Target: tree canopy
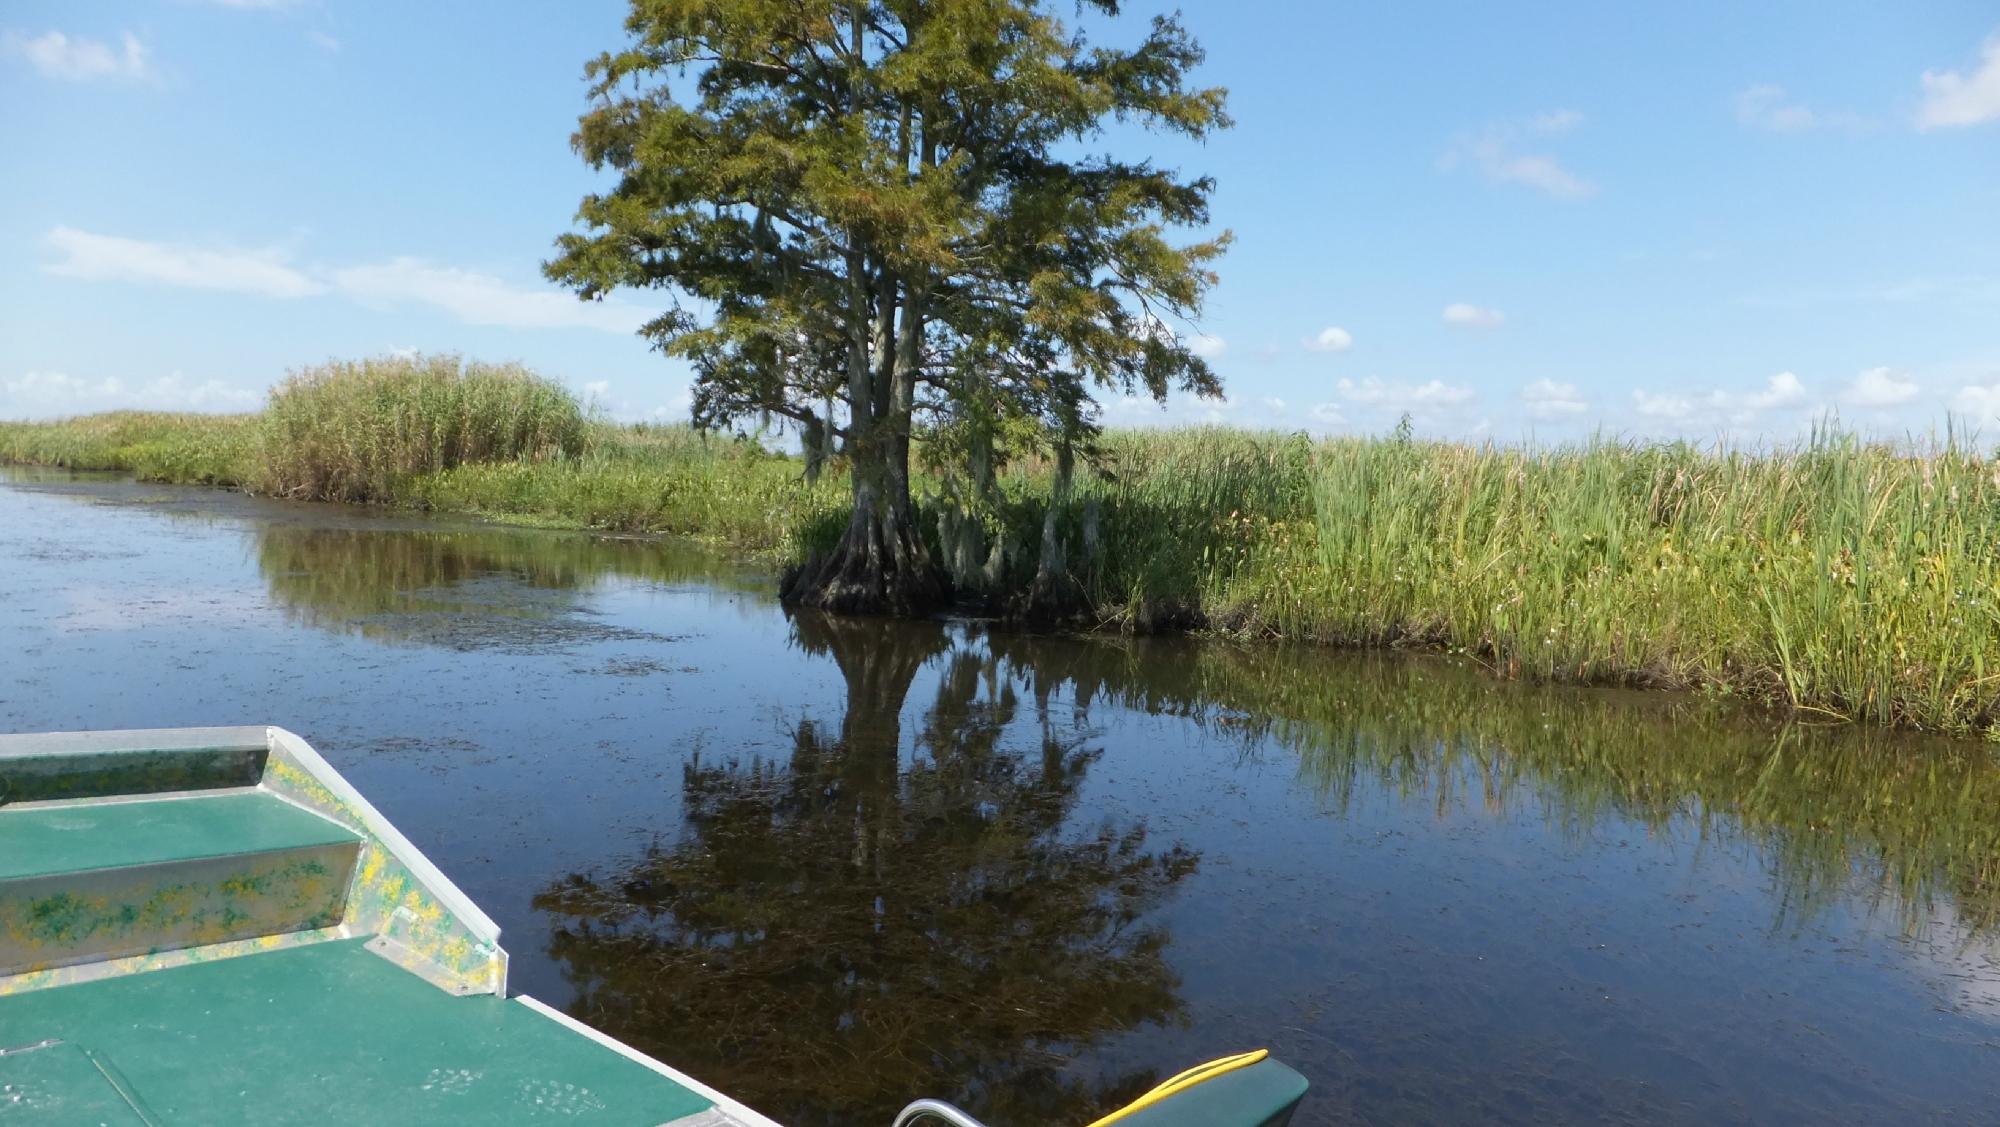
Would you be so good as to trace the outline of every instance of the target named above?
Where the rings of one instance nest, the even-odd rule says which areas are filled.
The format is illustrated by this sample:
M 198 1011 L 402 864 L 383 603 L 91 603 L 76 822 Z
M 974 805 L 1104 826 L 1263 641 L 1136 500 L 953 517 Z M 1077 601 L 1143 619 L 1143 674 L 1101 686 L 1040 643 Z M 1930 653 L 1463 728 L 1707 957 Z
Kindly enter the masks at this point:
M 1199 139 L 1227 125 L 1223 91 L 1189 83 L 1202 51 L 1175 17 L 1157 16 L 1129 50 L 1094 46 L 1037 0 L 632 0 L 628 45 L 587 65 L 593 102 L 573 140 L 586 162 L 617 177 L 608 190 L 587 196 L 546 272 L 590 299 L 620 287 L 664 288 L 673 304 L 641 331 L 695 371 L 694 421 L 710 426 L 772 416 L 794 424 L 812 456 L 837 448 L 851 465 L 855 514 L 838 548 L 787 585 L 795 600 L 839 610 L 926 611 L 946 594 L 943 578 L 914 527 L 908 470 L 913 436 L 973 433 L 965 446 L 990 459 L 991 436 L 1008 425 L 1064 452 L 1084 446 L 1096 428 L 1094 394 L 1220 393 L 1220 382 L 1174 327 L 1197 316 L 1228 234 L 1205 234 L 1212 180 L 1094 151 L 1109 124 L 1123 123 Z M 1116 0 L 1084 0 L 1079 16 L 1115 17 Z

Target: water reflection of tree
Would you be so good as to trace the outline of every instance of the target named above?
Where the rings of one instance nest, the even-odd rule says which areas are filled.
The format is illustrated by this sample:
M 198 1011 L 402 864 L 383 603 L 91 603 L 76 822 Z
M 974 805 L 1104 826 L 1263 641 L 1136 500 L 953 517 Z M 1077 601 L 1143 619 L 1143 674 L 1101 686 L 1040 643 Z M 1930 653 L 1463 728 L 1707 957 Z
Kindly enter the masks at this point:
M 576 874 L 535 899 L 556 921 L 550 952 L 579 989 L 578 1014 L 795 1122 L 882 1122 L 917 1094 L 949 1095 L 1005 1123 L 1075 1122 L 1144 1084 L 1149 1077 L 1079 1078 L 1062 1068 L 1068 1057 L 1119 1030 L 1182 1019 L 1177 978 L 1166 960 L 1167 932 L 1149 919 L 1198 864 L 1186 848 L 1148 849 L 1144 826 L 1071 825 L 1080 785 L 1096 754 L 1044 723 L 1022 750 L 1016 690 L 982 653 L 960 650 L 945 655 L 936 698 L 924 712 L 911 759 L 899 756 L 903 703 L 918 670 L 949 646 L 939 626 L 801 616 L 793 621 L 802 648 L 833 657 L 846 680 L 847 708 L 836 731 L 801 720 L 786 764 L 692 763 L 683 771 L 684 836 L 609 874 Z

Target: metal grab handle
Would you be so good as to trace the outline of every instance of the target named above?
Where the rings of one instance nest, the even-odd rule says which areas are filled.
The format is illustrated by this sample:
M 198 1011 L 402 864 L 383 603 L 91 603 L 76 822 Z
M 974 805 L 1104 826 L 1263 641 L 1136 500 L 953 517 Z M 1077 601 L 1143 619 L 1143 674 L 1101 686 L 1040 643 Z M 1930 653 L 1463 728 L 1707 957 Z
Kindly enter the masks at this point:
M 920 1099 L 906 1106 L 895 1119 L 892 1127 L 906 1127 L 927 1118 L 934 1118 L 957 1127 L 987 1127 L 983 1123 L 951 1104 L 931 1099 Z

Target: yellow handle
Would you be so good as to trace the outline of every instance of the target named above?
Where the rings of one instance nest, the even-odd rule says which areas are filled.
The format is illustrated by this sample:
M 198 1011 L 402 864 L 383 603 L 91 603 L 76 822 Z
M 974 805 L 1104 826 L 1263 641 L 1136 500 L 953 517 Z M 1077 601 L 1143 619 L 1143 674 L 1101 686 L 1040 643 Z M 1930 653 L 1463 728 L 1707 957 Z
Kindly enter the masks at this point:
M 1268 1056 L 1268 1049 L 1257 1049 L 1251 1051 L 1230 1055 L 1190 1068 L 1162 1082 L 1127 1105 L 1091 1123 L 1087 1127 L 1107 1127 L 1143 1109 L 1154 1105 L 1178 1093 L 1217 1076 L 1258 1063 Z

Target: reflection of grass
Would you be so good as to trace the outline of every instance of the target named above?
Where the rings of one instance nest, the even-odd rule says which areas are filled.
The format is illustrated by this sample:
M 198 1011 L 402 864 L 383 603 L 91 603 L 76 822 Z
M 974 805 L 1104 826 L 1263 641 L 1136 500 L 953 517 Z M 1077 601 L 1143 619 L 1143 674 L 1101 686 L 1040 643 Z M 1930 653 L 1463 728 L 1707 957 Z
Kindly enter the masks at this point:
M 1955 446 L 1915 453 L 1828 434 L 1802 448 L 1757 454 L 1605 442 L 1541 451 L 1201 430 L 1107 435 L 1108 474 L 1087 475 L 1057 515 L 1072 572 L 1105 626 L 1207 624 L 1245 633 L 1355 645 L 1417 645 L 1470 652 L 1504 675 L 1545 680 L 1704 687 L 1834 715 L 1957 733 L 2000 727 L 2000 481 L 1992 462 Z M 368 494 L 417 508 L 486 514 L 517 522 L 691 535 L 791 557 L 827 545 L 845 524 L 846 486 L 839 465 L 807 484 L 800 462 L 746 440 L 708 439 L 682 427 L 626 427 L 588 423 L 578 453 L 567 438 L 535 444 L 535 457 L 471 456 L 381 478 Z M 267 481 L 257 459 L 272 457 L 271 421 L 122 414 L 46 424 L 0 424 L 0 460 L 128 469 L 163 480 Z M 1033 581 L 1054 473 L 1035 459 L 1014 464 L 979 507 L 980 537 L 954 530 L 954 552 L 985 559 L 966 543 L 1000 544 L 995 594 L 1003 601 Z M 940 531 L 942 481 L 925 476 L 917 483 L 926 535 Z
M 674 584 L 696 581 L 722 587 L 743 587 L 747 577 L 701 549 L 678 543 L 559 535 L 501 528 L 382 530 L 273 524 L 257 530 L 257 559 L 274 599 L 300 621 L 327 629 L 350 630 L 383 640 L 466 640 L 478 624 L 490 640 L 510 636 L 523 641 L 548 635 L 559 620 L 575 615 L 578 605 L 570 592 L 590 590 L 608 576 Z M 528 623 L 551 624 L 551 630 L 535 631 Z M 499 586 L 480 582 L 497 576 L 506 578 Z M 597 634 L 615 632 L 599 624 Z
M 1984 745 L 1900 736 L 1866 728 L 1746 723 L 1739 710 L 1701 698 L 1500 687 L 1468 670 L 1433 661 L 1373 660 L 1298 648 L 1174 644 L 1059 646 L 996 635 L 990 642 L 1008 666 L 1031 673 L 1039 690 L 1068 684 L 1082 703 L 1101 697 L 1141 709 L 1188 715 L 1247 742 L 1267 735 L 1300 754 L 1303 778 L 1337 806 L 1372 786 L 1438 803 L 1471 802 L 1502 811 L 1532 809 L 1579 833 L 1609 818 L 1631 819 L 1655 830 L 1692 825 L 1723 840 L 1748 839 L 1763 846 L 1787 912 L 1800 921 L 1861 883 L 1875 887 L 1912 928 L 1928 918 L 1934 900 L 1950 901 L 1966 926 L 1986 930 L 2000 923 L 2000 763 Z

